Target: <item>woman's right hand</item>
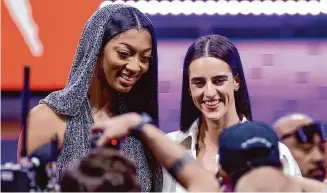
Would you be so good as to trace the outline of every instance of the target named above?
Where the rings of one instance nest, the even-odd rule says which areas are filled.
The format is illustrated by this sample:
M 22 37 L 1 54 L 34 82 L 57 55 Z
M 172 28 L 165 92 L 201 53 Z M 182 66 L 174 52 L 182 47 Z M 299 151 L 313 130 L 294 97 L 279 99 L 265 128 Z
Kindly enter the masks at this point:
M 140 123 L 141 119 L 142 119 L 140 115 L 136 113 L 129 113 L 121 115 L 111 118 L 107 118 L 100 121 L 95 122 L 93 126 L 92 127 L 92 132 L 97 131 L 102 131 L 103 135 L 98 139 L 97 144 L 98 147 L 102 147 L 106 145 L 111 139 L 118 139 L 127 136 L 131 134 L 133 128 L 134 128 Z

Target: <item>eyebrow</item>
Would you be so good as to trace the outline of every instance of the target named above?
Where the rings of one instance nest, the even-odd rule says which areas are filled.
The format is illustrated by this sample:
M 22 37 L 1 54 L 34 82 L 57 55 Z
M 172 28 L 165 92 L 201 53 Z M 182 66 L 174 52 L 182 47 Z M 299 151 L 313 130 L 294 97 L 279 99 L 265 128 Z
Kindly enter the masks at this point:
M 228 76 L 226 75 L 218 75 L 216 76 L 211 79 L 223 78 L 227 78 L 228 80 Z
M 135 47 L 134 47 L 131 45 L 125 42 L 119 42 L 121 43 L 117 43 L 125 46 L 129 49 L 132 50 L 136 50 Z M 150 48 L 145 49 L 144 52 L 152 50 L 151 46 Z
M 211 78 L 212 79 L 219 79 L 223 78 L 227 79 L 229 77 L 226 75 L 218 75 Z M 196 80 L 203 79 L 203 77 L 194 77 L 190 80 L 193 81 L 194 80 L 195 81 Z

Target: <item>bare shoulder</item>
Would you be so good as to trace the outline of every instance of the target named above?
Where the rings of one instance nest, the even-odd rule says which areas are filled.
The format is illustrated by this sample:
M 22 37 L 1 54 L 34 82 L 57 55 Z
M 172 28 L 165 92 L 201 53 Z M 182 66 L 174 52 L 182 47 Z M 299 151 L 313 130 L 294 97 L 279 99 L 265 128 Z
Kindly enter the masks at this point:
M 49 123 L 48 121 L 54 122 L 58 122 L 65 121 L 65 117 L 60 115 L 56 113 L 49 107 L 45 104 L 39 104 L 30 110 L 28 118 L 29 120 L 29 122 L 37 122 L 38 124 L 42 124 L 43 122 Z
M 66 120 L 65 116 L 60 115 L 51 110 L 47 105 L 43 104 L 39 104 L 31 109 L 28 115 L 27 126 L 27 141 L 28 155 L 43 145 L 50 142 L 55 136 L 58 136 L 59 142 L 59 150 L 61 147 L 63 142 L 64 134 L 66 127 Z M 22 136 L 19 137 L 18 154 L 22 144 Z
M 59 143 L 61 144 L 63 140 L 66 127 L 66 117 L 62 115 L 56 113 L 49 107 L 45 104 L 40 104 L 31 109 L 31 110 L 28 117 L 28 127 L 29 131 L 33 130 L 37 132 L 43 136 L 39 136 L 41 137 L 46 137 L 47 141 L 51 140 L 55 135 L 57 135 L 59 139 Z M 39 135 L 34 132 L 32 132 L 35 136 Z
M 326 192 L 327 188 L 327 185 L 322 182 L 311 179 L 305 178 L 292 178 L 300 184 L 305 191 L 310 192 Z

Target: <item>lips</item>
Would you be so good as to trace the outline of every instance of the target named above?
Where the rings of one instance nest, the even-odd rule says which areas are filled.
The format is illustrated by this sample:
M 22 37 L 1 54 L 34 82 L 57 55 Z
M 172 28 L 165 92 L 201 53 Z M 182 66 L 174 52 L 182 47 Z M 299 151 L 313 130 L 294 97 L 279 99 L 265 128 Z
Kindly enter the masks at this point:
M 120 83 L 124 86 L 128 87 L 133 85 L 135 82 L 137 75 L 129 75 L 124 73 L 120 73 L 119 76 Z
M 203 101 L 203 103 L 202 103 L 206 109 L 208 109 L 210 111 L 216 110 L 220 102 L 219 100 L 205 100 L 207 101 Z
M 316 169 L 315 169 L 310 172 L 310 176 L 311 176 L 315 179 L 319 180 L 323 179 L 325 175 L 325 170 L 326 172 L 325 168 L 321 167 L 320 167 Z

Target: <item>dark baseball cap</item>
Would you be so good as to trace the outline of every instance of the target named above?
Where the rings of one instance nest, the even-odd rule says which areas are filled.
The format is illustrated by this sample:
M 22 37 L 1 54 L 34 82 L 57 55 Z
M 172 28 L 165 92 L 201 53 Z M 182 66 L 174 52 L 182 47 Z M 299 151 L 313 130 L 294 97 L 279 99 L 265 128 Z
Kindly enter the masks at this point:
M 224 132 L 220 135 L 219 140 L 219 148 L 218 152 L 219 156 L 219 163 L 224 171 L 232 178 L 231 180 L 235 182 L 242 175 L 251 169 L 256 167 L 265 166 L 281 167 L 281 164 L 279 152 L 279 139 L 277 135 L 272 128 L 268 125 L 264 123 L 260 122 L 246 122 L 244 123 L 240 123 L 224 130 Z

